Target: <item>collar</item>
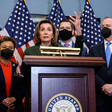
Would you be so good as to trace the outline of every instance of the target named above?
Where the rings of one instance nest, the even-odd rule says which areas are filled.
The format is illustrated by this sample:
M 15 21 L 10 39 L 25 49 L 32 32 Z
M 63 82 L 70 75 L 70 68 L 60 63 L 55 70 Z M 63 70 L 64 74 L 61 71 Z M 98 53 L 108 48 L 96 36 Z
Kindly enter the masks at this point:
M 70 48 L 71 46 L 72 48 L 72 41 L 71 41 L 68 43 Z M 64 46 L 65 43 L 61 41 L 61 45 Z

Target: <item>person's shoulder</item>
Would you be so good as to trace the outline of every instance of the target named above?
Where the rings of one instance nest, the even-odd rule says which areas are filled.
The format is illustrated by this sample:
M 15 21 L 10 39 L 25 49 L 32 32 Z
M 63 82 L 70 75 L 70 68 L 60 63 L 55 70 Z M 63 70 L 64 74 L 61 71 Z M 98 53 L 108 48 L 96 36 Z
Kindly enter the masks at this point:
M 11 62 L 13 67 L 17 67 L 18 65 L 18 64 L 12 61 Z
M 39 45 L 34 45 L 36 46 L 33 46 L 26 48 L 25 52 L 28 51 L 34 50 L 35 49 L 39 47 Z
M 91 49 L 96 49 L 102 47 L 104 44 L 103 40 L 102 42 L 91 47 Z
M 60 44 L 62 43 L 59 43 L 55 46 L 58 47 L 64 47 Z
M 36 45 L 28 48 L 24 51 L 24 55 L 31 55 L 38 54 L 35 52 L 39 51 L 39 49 L 40 45 Z

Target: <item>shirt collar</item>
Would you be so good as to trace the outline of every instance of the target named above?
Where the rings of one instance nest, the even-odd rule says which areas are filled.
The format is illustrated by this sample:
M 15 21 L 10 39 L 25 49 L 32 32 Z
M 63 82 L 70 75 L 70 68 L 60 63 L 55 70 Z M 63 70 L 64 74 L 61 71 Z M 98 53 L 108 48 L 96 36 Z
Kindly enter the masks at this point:
M 71 46 L 72 48 L 72 41 L 71 41 L 68 43 L 70 48 Z M 65 43 L 61 41 L 61 45 L 64 46 Z

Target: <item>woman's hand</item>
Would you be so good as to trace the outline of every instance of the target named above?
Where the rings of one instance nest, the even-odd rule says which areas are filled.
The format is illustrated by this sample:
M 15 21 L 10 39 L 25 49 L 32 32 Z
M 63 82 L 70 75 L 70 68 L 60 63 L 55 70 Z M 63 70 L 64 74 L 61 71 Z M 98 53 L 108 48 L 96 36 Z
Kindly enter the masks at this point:
M 21 65 L 18 65 L 16 69 L 16 73 L 19 78 L 24 77 L 21 73 Z
M 17 98 L 13 97 L 8 98 L 10 97 L 6 98 L 2 101 L 2 105 L 3 104 L 8 107 L 13 106 L 15 101 L 17 100 L 15 99 Z
M 16 109 L 15 108 L 14 104 L 10 104 L 12 105 L 8 106 L 8 108 L 7 112 L 12 112 Z
M 3 103 L 7 108 L 8 106 L 8 108 L 7 112 L 13 112 L 15 108 L 14 104 L 16 100 L 16 99 L 17 98 L 13 97 L 8 98 L 10 97 L 6 98 L 2 101 L 2 105 Z

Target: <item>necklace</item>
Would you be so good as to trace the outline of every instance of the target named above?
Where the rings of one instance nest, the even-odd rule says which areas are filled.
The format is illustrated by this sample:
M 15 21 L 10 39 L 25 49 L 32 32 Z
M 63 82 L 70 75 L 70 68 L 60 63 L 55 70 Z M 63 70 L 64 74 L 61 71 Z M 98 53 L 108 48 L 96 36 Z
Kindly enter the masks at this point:
M 5 63 L 3 60 L 2 62 L 0 58 L 0 62 L 5 66 L 8 67 L 12 64 L 11 60 L 9 63 Z

